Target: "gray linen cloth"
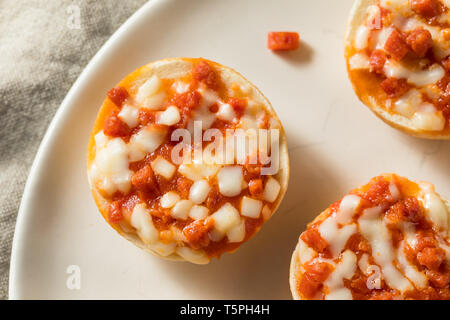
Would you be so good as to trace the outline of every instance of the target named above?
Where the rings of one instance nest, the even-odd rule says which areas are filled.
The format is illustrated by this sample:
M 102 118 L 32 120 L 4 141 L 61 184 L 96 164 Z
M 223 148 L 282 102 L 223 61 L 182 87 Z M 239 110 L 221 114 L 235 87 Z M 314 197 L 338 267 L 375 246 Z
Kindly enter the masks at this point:
M 144 0 L 0 0 L 0 196 L 0 299 L 8 298 L 8 281 L 11 247 L 17 213 L 28 173 L 40 142 L 54 114 L 73 83 L 89 61 L 102 45 L 127 18 L 147 1 Z

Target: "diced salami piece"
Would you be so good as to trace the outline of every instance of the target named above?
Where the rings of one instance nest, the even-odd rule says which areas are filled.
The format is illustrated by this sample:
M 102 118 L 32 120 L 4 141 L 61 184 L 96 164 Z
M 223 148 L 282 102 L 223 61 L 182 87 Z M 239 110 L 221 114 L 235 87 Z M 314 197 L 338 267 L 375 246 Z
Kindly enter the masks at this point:
M 376 50 L 371 54 L 369 64 L 370 62 L 370 71 L 372 72 L 379 73 L 383 73 L 383 69 L 387 59 L 385 52 L 381 50 Z
M 112 223 L 116 223 L 120 222 L 123 218 L 121 202 L 122 201 L 119 200 L 112 202 L 109 207 L 109 213 L 108 217 L 110 222 Z
M 436 0 L 411 0 L 411 5 L 413 10 L 417 13 L 423 16 L 423 17 L 430 18 L 437 16 L 440 12 L 440 6 L 438 1 Z
M 109 90 L 107 95 L 111 101 L 119 107 L 122 107 L 123 103 L 128 97 L 129 95 L 126 89 L 122 87 L 116 87 Z
M 203 82 L 209 87 L 215 90 L 218 86 L 218 76 L 213 68 L 205 61 L 202 61 L 195 65 L 195 66 L 193 70 L 193 77 L 197 80 Z
M 383 89 L 390 98 L 394 98 L 399 97 L 406 93 L 409 89 L 409 85 L 405 79 L 387 78 L 387 79 L 383 81 L 380 85 L 382 89 Z
M 402 33 L 401 34 L 398 30 L 394 30 L 390 35 L 385 44 L 384 50 L 385 49 L 392 57 L 392 58 L 399 61 L 403 59 L 409 51 L 409 48 Z
M 270 50 L 277 51 L 283 51 L 296 50 L 299 46 L 300 35 L 297 32 L 268 32 L 267 46 Z
M 418 28 L 410 33 L 406 39 L 407 43 L 410 47 L 414 53 L 415 53 L 420 57 L 424 57 L 429 49 L 432 47 L 433 42 L 431 33 L 427 30 L 420 28 Z

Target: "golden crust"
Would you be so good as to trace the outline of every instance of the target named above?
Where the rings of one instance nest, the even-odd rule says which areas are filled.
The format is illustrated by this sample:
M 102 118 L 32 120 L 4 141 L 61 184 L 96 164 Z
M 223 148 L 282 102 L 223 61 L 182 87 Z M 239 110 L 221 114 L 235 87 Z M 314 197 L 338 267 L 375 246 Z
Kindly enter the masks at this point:
M 430 131 L 426 131 L 415 129 L 411 120 L 400 115 L 391 113 L 385 110 L 382 106 L 378 104 L 376 99 L 362 90 L 358 84 L 358 80 L 351 76 L 352 73 L 349 64 L 349 60 L 354 50 L 353 47 L 353 40 L 355 39 L 356 33 L 360 25 L 364 23 L 367 7 L 371 5 L 377 4 L 378 0 L 356 0 L 351 10 L 347 26 L 345 38 L 345 56 L 348 74 L 354 90 L 360 101 L 364 103 L 376 116 L 392 127 L 413 136 L 421 138 L 439 140 L 450 140 L 450 128 L 448 127 L 442 131 L 438 132 Z
M 268 99 L 259 91 L 259 89 L 237 72 L 230 68 L 224 66 L 212 61 L 205 60 L 219 72 L 222 82 L 228 87 L 235 83 L 247 86 L 252 89 L 249 98 L 263 105 L 266 111 L 275 119 L 279 121 L 281 127 L 280 132 L 280 171 L 274 176 L 279 182 L 281 187 L 279 196 L 274 205 L 274 209 L 272 213 L 273 215 L 279 206 L 287 190 L 290 170 L 287 141 L 284 129 L 276 113 Z M 131 94 L 134 94 L 138 87 L 148 79 L 155 74 L 162 78 L 181 78 L 187 73 L 191 72 L 194 63 L 200 60 L 195 58 L 169 58 L 149 63 L 139 68 L 125 77 L 117 86 L 130 87 Z M 93 197 L 99 210 L 106 222 L 125 238 L 140 248 L 155 255 L 169 260 L 180 261 L 186 261 L 182 257 L 175 253 L 168 256 L 163 256 L 147 247 L 140 238 L 133 233 L 126 232 L 117 224 L 113 224 L 108 221 L 108 203 L 93 185 L 91 181 L 89 181 Z M 102 130 L 105 119 L 115 106 L 106 98 L 99 112 L 93 129 L 91 132 L 88 148 L 87 163 L 88 172 L 95 158 L 95 135 Z M 254 234 L 260 231 L 258 227 Z
M 289 275 L 289 281 L 291 293 L 294 300 L 307 300 L 299 295 L 297 290 L 298 284 L 302 274 L 297 273 L 299 272 L 300 243 L 298 242 L 293 252 L 291 259 Z M 321 213 L 308 225 L 318 223 L 324 220 L 328 217 L 330 212 L 330 208 L 328 208 Z M 445 199 L 441 198 L 444 202 L 447 208 L 448 213 L 450 219 L 450 201 Z M 407 179 L 398 176 L 394 174 L 383 174 L 383 176 L 389 179 L 395 175 L 396 177 L 406 181 Z M 415 188 L 409 188 L 409 192 L 417 193 L 415 192 L 419 191 Z M 366 186 L 368 185 L 365 185 L 354 190 L 360 190 Z

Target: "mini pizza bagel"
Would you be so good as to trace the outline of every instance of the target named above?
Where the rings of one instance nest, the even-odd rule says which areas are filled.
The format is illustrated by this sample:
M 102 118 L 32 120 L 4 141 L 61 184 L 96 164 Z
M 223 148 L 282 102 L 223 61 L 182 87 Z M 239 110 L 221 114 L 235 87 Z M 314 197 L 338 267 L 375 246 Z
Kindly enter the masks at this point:
M 124 237 L 139 247 L 158 256 L 172 260 L 188 261 L 197 264 L 205 264 L 227 252 L 233 252 L 254 235 L 277 209 L 285 194 L 289 178 L 289 163 L 286 137 L 280 121 L 270 103 L 255 86 L 234 70 L 209 60 L 189 58 L 172 58 L 149 63 L 128 75 L 109 92 L 98 114 L 89 142 L 87 164 L 90 187 L 98 209 L 108 224 Z M 246 138 L 266 142 L 242 155 L 235 137 L 240 129 Z M 278 136 L 271 136 L 272 132 L 277 132 Z M 200 143 L 195 139 L 200 136 Z
M 450 4 L 448 0 L 356 0 L 350 15 L 345 40 L 345 55 L 348 74 L 356 94 L 365 105 L 390 126 L 417 137 L 433 139 L 450 139 Z
M 299 237 L 299 241 L 292 256 L 290 270 L 290 287 L 294 299 L 299 300 L 323 299 L 328 300 L 363 300 L 412 299 L 423 300 L 450 299 L 450 202 L 442 198 L 435 190 L 432 184 L 425 182 L 414 182 L 394 174 L 386 174 L 374 178 L 366 185 L 353 190 L 320 214 Z

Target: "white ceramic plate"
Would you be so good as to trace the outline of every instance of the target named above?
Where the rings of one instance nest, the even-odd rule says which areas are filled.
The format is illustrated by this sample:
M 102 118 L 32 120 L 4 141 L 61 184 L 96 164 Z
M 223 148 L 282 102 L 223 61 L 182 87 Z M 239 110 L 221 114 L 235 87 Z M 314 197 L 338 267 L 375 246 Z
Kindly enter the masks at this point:
M 105 45 L 86 68 L 65 99 L 51 124 L 39 150 L 27 183 L 18 218 L 11 261 L 10 298 L 65 299 L 93 298 L 146 299 L 289 299 L 288 274 L 290 255 L 304 226 L 326 207 L 354 187 L 383 172 L 396 172 L 414 179 L 424 179 L 433 182 L 441 194 L 450 197 L 450 143 L 420 140 L 406 136 L 385 125 L 357 100 L 347 79 L 343 54 L 343 39 L 347 16 L 353 1 L 248 0 L 153 0 L 136 13 Z M 209 58 L 236 69 L 258 86 L 271 101 L 286 129 L 290 148 L 291 170 L 290 186 L 281 208 L 253 239 L 232 255 L 228 254 L 206 266 L 164 261 L 141 251 L 119 236 L 104 222 L 91 197 L 86 176 L 86 156 L 88 137 L 99 107 L 109 89 L 135 68 L 157 59 L 183 56 Z M 299 31 L 303 42 L 300 50 L 276 55 L 265 48 L 267 31 Z M 81 273 L 80 290 L 70 290 L 67 286 L 67 268 L 72 265 L 79 266 Z

